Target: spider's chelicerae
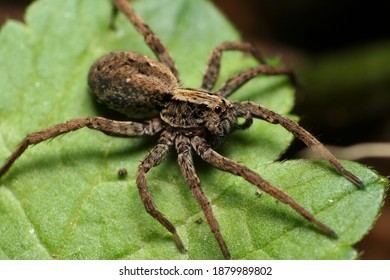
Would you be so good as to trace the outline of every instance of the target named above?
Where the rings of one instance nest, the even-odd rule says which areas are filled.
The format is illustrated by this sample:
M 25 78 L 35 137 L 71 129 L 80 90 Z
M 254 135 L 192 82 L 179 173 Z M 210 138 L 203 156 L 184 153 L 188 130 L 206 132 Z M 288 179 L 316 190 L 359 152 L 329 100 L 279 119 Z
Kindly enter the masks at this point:
M 112 0 L 116 8 L 124 13 L 140 34 L 144 36 L 145 41 L 158 58 L 159 62 L 138 53 L 121 51 L 110 53 L 97 60 L 90 70 L 88 78 L 89 87 L 98 100 L 111 108 L 139 121 L 117 121 L 100 117 L 77 118 L 31 134 L 24 139 L 0 169 L 0 177 L 4 174 L 14 162 L 29 146 L 57 136 L 85 127 L 101 131 L 109 135 L 123 137 L 137 137 L 147 135 L 159 135 L 158 143 L 147 155 L 139 165 L 136 180 L 140 195 L 147 212 L 171 233 L 179 249 L 184 250 L 183 244 L 172 223 L 156 208 L 146 182 L 146 173 L 152 168 L 160 164 L 170 149 L 175 148 L 178 154 L 178 162 L 183 175 L 200 206 L 225 258 L 230 259 L 231 255 L 223 238 L 209 202 L 202 189 L 193 164 L 192 150 L 204 160 L 217 168 L 240 176 L 260 189 L 293 208 L 297 212 L 326 233 L 332 235 L 337 235 L 332 229 L 322 223 L 284 192 L 261 178 L 258 174 L 239 163 L 221 155 L 213 149 L 233 130 L 250 128 L 254 118 L 281 125 L 309 146 L 317 150 L 343 175 L 358 186 L 363 187 L 363 183 L 355 176 L 344 168 L 330 152 L 314 137 L 295 122 L 256 103 L 250 102 L 238 102 L 226 100 L 229 96 L 244 84 L 260 74 L 271 75 L 286 75 L 293 79 L 291 71 L 284 67 L 272 67 L 266 64 L 258 49 L 247 43 L 235 42 L 225 42 L 216 47 L 210 55 L 200 89 L 188 89 L 180 87 L 179 74 L 168 51 L 158 38 L 141 18 L 135 13 L 126 0 Z M 232 50 L 250 54 L 259 61 L 259 65 L 237 74 L 224 83 L 222 87 L 215 92 L 211 92 L 219 73 L 222 52 Z M 238 118 L 244 119 L 243 123 L 238 124 Z

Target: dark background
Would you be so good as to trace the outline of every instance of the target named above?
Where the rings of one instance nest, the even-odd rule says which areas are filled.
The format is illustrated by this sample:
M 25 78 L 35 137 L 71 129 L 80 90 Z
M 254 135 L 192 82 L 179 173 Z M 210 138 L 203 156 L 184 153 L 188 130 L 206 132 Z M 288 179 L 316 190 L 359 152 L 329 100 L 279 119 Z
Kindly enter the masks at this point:
M 386 1 L 322 0 L 248 0 L 244 1 L 232 0 L 213 0 L 220 9 L 235 25 L 241 33 L 244 40 L 249 41 L 259 46 L 265 54 L 277 57 L 296 71 L 301 86 L 297 91 L 297 104 L 293 112 L 301 117 L 301 124 L 319 137 L 321 141 L 327 145 L 335 145 L 345 147 L 356 144 L 365 143 L 369 145 L 359 149 L 357 156 L 348 153 L 341 158 L 353 159 L 373 167 L 384 176 L 390 176 L 390 26 L 387 13 Z M 362 259 L 390 259 L 390 204 L 388 198 L 381 215 L 372 231 L 357 246 Z M 22 0 L 0 0 L 0 25 L 9 18 L 22 20 L 26 5 L 32 1 Z M 296 140 L 283 158 L 293 158 L 304 146 Z M 375 143 L 387 143 L 387 146 L 375 150 Z

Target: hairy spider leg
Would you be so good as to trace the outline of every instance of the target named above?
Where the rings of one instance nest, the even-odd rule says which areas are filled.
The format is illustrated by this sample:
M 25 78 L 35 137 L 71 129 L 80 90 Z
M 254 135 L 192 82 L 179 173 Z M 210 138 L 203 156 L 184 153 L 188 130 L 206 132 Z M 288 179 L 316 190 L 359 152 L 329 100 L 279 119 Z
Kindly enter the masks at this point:
M 192 146 L 199 156 L 207 162 L 221 170 L 240 176 L 263 191 L 269 194 L 278 200 L 288 205 L 298 213 L 312 223 L 329 235 L 336 237 L 338 235 L 331 228 L 319 221 L 309 212 L 301 206 L 286 193 L 266 181 L 259 175 L 250 169 L 239 163 L 221 155 L 215 151 L 202 139 L 196 136 L 191 141 Z
M 288 76 L 291 81 L 293 85 L 297 85 L 295 75 L 293 71 L 287 67 L 272 67 L 268 65 L 259 65 L 254 67 L 253 67 L 243 71 L 232 77 L 223 84 L 221 88 L 216 93 L 224 97 L 228 97 L 247 82 L 257 76 L 261 74 L 268 75 L 284 75 Z
M 256 47 L 249 43 L 243 42 L 223 42 L 215 48 L 212 51 L 208 59 L 208 60 L 203 78 L 201 89 L 205 90 L 210 91 L 212 90 L 215 84 L 219 74 L 220 70 L 222 55 L 223 51 L 240 51 L 244 53 L 252 55 L 256 59 L 262 64 L 266 64 L 266 62 L 258 47 Z
M 128 19 L 134 26 L 139 33 L 144 37 L 145 42 L 154 53 L 157 56 L 158 60 L 164 64 L 170 69 L 179 82 L 179 74 L 177 70 L 173 59 L 169 52 L 159 38 L 150 28 L 142 18 L 138 16 L 129 4 L 127 0 L 112 0 L 117 9 L 123 12 Z
M 275 124 L 279 124 L 287 130 L 292 133 L 309 147 L 314 149 L 318 152 L 339 172 L 349 180 L 360 188 L 364 188 L 364 183 L 358 178 L 353 174 L 344 168 L 341 164 L 329 150 L 319 141 L 315 137 L 294 121 L 288 118 L 262 106 L 253 102 L 235 102 L 233 103 L 236 108 L 239 115 L 244 115 L 250 112 L 253 117 L 265 120 L 268 122 Z
M 240 116 L 245 118 L 245 122 L 241 127 L 248 128 L 252 122 L 252 121 L 248 114 L 249 111 L 252 117 L 260 118 L 272 123 L 279 124 L 292 133 L 309 147 L 316 149 L 335 169 L 360 188 L 364 187 L 363 182 L 349 171 L 345 169 L 329 150 L 311 134 L 295 122 L 271 110 L 252 102 L 234 102 L 236 109 L 239 113 Z M 296 83 L 295 75 L 289 68 L 283 67 L 274 68 L 267 65 L 260 65 L 243 71 L 229 79 L 216 93 L 224 97 L 228 97 L 244 84 L 260 74 L 273 75 L 287 75 L 293 83 Z
M 197 177 L 191 153 L 191 142 L 189 138 L 181 135 L 175 139 L 176 147 L 178 154 L 178 163 L 181 169 L 181 171 L 198 203 L 201 207 L 209 225 L 211 230 L 214 235 L 223 254 L 226 259 L 231 259 L 231 256 L 227 246 L 223 238 L 217 221 L 215 217 L 210 203 L 203 191 L 201 185 L 199 178 Z
M 142 123 L 127 121 L 116 121 L 100 117 L 86 117 L 84 118 L 78 118 L 58 124 L 52 127 L 30 134 L 23 139 L 11 155 L 0 169 L 0 177 L 2 177 L 16 160 L 20 157 L 27 148 L 31 145 L 37 144 L 48 139 L 80 129 L 84 127 L 100 131 L 111 136 L 128 137 L 137 137 L 145 135 L 154 135 L 162 129 L 160 120 L 156 119 Z
M 168 131 L 162 132 L 160 137 L 159 142 L 148 154 L 140 164 L 138 168 L 137 176 L 136 181 L 141 198 L 145 208 L 148 213 L 154 218 L 172 234 L 179 250 L 183 252 L 184 250 L 184 246 L 174 226 L 161 212 L 157 210 L 155 205 L 151 194 L 149 189 L 147 185 L 146 175 L 150 170 L 150 169 L 159 165 L 166 156 L 170 148 L 173 144 L 171 140 L 172 137 Z

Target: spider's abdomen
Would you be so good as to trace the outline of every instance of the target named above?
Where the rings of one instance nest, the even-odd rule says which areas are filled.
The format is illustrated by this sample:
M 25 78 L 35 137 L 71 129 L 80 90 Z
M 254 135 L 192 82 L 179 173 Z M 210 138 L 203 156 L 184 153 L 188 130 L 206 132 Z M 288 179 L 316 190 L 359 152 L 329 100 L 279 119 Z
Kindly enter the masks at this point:
M 89 72 L 88 79 L 88 83 L 92 92 L 100 102 L 104 103 L 110 108 L 126 115 L 131 118 L 140 119 L 148 119 L 153 117 L 157 117 L 166 100 L 170 98 L 172 90 L 179 86 L 177 79 L 173 74 L 166 66 L 143 55 L 132 52 L 125 52 L 120 51 L 110 53 L 98 59 L 92 66 Z

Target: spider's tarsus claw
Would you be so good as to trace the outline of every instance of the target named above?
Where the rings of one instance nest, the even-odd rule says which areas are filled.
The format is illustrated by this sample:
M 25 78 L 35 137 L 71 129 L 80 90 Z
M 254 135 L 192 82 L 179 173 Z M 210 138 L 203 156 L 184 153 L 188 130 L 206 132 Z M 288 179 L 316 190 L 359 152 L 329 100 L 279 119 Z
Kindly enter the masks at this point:
M 307 219 L 320 229 L 325 233 L 331 237 L 336 238 L 338 238 L 338 234 L 331 228 L 325 224 L 317 220 L 314 217 Z
M 341 174 L 351 182 L 361 189 L 364 189 L 365 187 L 364 183 L 356 176 L 352 173 L 344 168 L 341 164 L 333 162 L 331 162 L 332 166 Z
M 350 172 L 344 169 L 340 171 L 342 172 L 341 173 L 351 182 L 361 189 L 364 189 L 365 187 L 364 183 L 356 176 Z
M 333 231 L 329 233 L 329 236 L 334 238 L 337 239 L 339 237 L 337 233 L 336 232 L 332 230 Z
M 173 234 L 173 235 L 175 242 L 177 246 L 180 251 L 180 252 L 185 253 L 186 251 L 184 246 L 178 234 L 176 232 L 174 233 Z
M 287 74 L 290 81 L 294 87 L 298 89 L 302 88 L 302 86 L 298 81 L 296 74 L 292 71 L 291 71 Z
M 357 177 L 351 173 L 347 172 L 349 173 L 346 175 L 348 179 L 349 180 L 353 183 L 358 187 L 361 189 L 364 189 L 365 188 L 365 184 Z
M 325 227 L 327 228 L 322 228 L 320 229 L 324 230 L 327 235 L 332 238 L 337 239 L 338 239 L 339 235 L 332 229 L 326 226 Z
M 232 259 L 230 254 L 231 253 L 228 252 L 224 253 L 224 255 L 225 259 L 230 260 Z
M 225 242 L 223 240 L 221 245 L 220 243 L 220 246 L 222 253 L 225 258 L 225 259 L 230 260 L 232 259 L 231 255 L 227 246 Z
M 332 229 L 326 225 L 322 223 L 317 221 L 313 221 L 314 223 L 315 224 L 328 235 L 331 237 L 336 238 L 338 238 L 339 237 L 337 233 Z

